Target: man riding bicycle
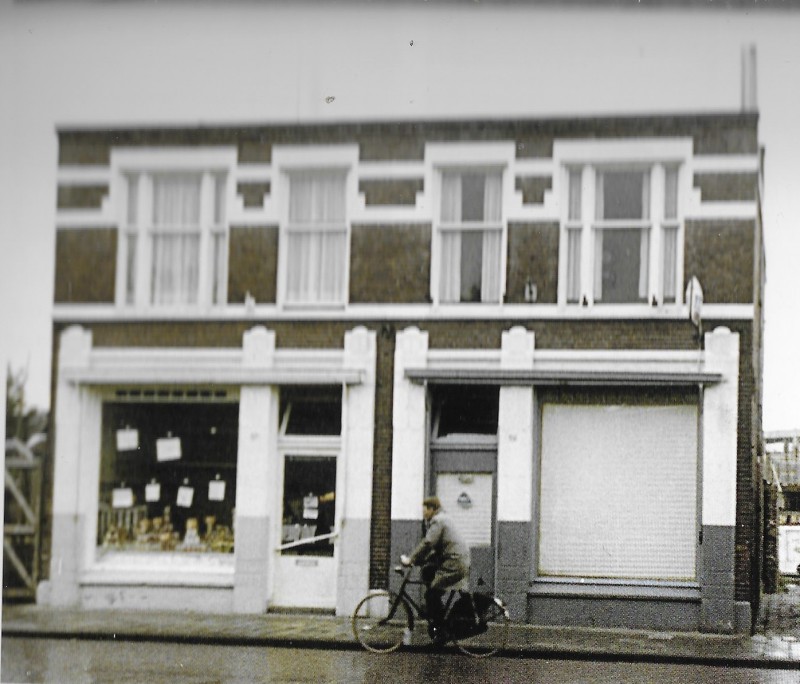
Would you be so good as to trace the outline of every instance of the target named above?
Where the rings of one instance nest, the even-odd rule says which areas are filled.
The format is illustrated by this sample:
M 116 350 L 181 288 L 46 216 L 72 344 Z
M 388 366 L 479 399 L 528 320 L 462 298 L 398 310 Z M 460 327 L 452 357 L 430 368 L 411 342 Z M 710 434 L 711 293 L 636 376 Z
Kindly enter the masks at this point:
M 446 590 L 467 590 L 470 562 L 470 551 L 449 517 L 443 512 L 440 500 L 436 496 L 423 499 L 423 516 L 427 529 L 425 536 L 410 556 L 401 555 L 401 563 L 406 566 L 415 565 L 424 566 L 423 577 L 428 582 L 426 572 L 430 567 L 433 571 L 433 576 L 429 583 L 425 597 L 429 622 L 436 628 L 441 628 L 444 616 L 443 596 Z

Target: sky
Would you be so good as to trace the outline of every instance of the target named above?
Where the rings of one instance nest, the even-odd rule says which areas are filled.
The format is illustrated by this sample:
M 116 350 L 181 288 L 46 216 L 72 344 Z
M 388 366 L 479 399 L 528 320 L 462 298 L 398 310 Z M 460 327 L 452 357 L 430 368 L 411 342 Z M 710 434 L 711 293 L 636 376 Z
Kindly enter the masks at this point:
M 0 0 L 0 362 L 27 371 L 27 401 L 40 409 L 49 407 L 58 126 L 362 121 L 454 117 L 525 117 L 609 114 L 735 112 L 741 108 L 741 47 L 756 45 L 760 141 L 766 147 L 764 214 L 766 248 L 764 429 L 800 429 L 800 364 L 797 357 L 800 321 L 797 275 L 800 235 L 800 11 L 763 2 L 689 3 L 604 2 L 599 5 L 489 1 L 440 2 L 430 1 L 229 2 Z

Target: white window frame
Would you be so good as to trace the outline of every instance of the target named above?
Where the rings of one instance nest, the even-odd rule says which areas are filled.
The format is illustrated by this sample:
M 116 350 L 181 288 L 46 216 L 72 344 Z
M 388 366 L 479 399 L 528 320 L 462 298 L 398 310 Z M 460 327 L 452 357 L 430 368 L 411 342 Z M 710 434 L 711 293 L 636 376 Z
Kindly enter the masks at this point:
M 115 302 L 118 307 L 140 310 L 198 309 L 204 310 L 226 306 L 227 300 L 229 214 L 234 198 L 234 170 L 237 154 L 236 149 L 231 147 L 197 148 L 166 148 L 113 149 L 111 153 L 112 185 L 111 189 L 112 203 L 116 210 L 118 237 Z M 159 174 L 201 175 L 201 191 L 199 269 L 197 301 L 192 303 L 166 304 L 154 304 L 151 300 L 152 254 L 152 239 L 155 232 L 148 217 L 152 216 L 152 197 L 153 177 Z M 224 212 L 220 221 L 215 221 L 214 212 L 218 176 L 223 176 Z M 129 238 L 136 235 L 132 299 L 128 295 Z M 223 248 L 215 291 L 212 293 L 214 272 L 214 235 L 221 237 Z M 133 176 L 137 185 L 135 223 L 129 221 L 130 180 Z
M 454 227 L 441 225 L 442 176 L 447 172 L 466 173 L 484 173 L 499 172 L 501 177 L 501 212 L 498 229 L 500 234 L 499 293 L 496 301 L 472 303 L 483 307 L 503 304 L 506 290 L 508 209 L 511 204 L 513 188 L 513 165 L 515 157 L 515 143 L 511 141 L 497 142 L 445 143 L 428 143 L 425 148 L 425 188 L 431 188 L 435 200 L 432 204 L 432 228 L 430 298 L 435 306 L 467 307 L 471 302 L 446 302 L 441 300 L 441 270 L 442 248 L 441 230 Z M 482 231 L 493 226 L 482 224 L 474 227 Z
M 342 145 L 273 145 L 272 156 L 274 185 L 273 194 L 278 204 L 279 234 L 277 300 L 280 308 L 291 309 L 344 308 L 349 301 L 349 290 L 352 217 L 356 214 L 357 184 L 356 170 L 359 157 L 359 145 L 346 144 Z M 344 282 L 340 298 L 335 301 L 310 301 L 306 302 L 290 301 L 288 297 L 288 256 L 290 195 L 291 173 L 341 171 L 345 173 L 345 247 Z
M 635 170 L 649 173 L 650 191 L 649 218 L 640 222 L 643 230 L 649 230 L 649 249 L 647 269 L 647 288 L 645 302 L 615 303 L 600 303 L 604 309 L 617 306 L 624 308 L 665 305 L 663 236 L 666 228 L 677 228 L 675 263 L 675 293 L 667 293 L 667 306 L 681 305 L 683 300 L 681 283 L 684 279 L 683 251 L 685 210 L 691 191 L 691 180 L 688 163 L 692 154 L 692 140 L 688 138 L 659 139 L 643 139 L 596 141 L 555 141 L 553 155 L 558 171 L 555 180 L 558 185 L 560 228 L 558 283 L 558 304 L 562 306 L 595 305 L 595 234 L 598 229 L 610 227 L 595 218 L 595 203 L 598 172 L 609 170 Z M 580 245 L 579 290 L 577 300 L 569 296 L 569 230 L 580 230 Z M 667 168 L 677 168 L 677 205 L 675 218 L 665 219 L 665 178 Z M 581 169 L 581 215 L 579 220 L 571 220 L 569 212 L 570 170 Z

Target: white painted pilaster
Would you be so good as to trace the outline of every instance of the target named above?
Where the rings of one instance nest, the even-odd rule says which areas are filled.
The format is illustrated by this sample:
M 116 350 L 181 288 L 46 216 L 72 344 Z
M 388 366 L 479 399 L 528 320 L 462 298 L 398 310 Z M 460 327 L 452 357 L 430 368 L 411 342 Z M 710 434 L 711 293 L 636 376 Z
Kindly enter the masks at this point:
M 270 534 L 271 528 L 270 514 L 277 509 L 276 463 L 277 395 L 274 389 L 267 385 L 242 386 L 240 392 L 236 503 L 235 579 L 233 605 L 235 612 L 263 612 L 267 607 L 268 575 L 272 559 Z M 246 332 L 243 338 L 243 365 L 252 369 L 272 366 L 275 347 L 275 333 L 258 326 Z
M 59 348 L 55 416 L 53 513 L 53 529 L 51 553 L 50 586 L 41 594 L 48 596 L 48 602 L 54 605 L 75 605 L 78 601 L 78 576 L 81 560 L 81 549 L 85 546 L 80 527 L 81 499 L 81 438 L 82 434 L 81 391 L 79 386 L 65 379 L 69 370 L 89 367 L 92 344 L 92 333 L 78 326 L 71 326 L 61 333 Z M 97 494 L 96 488 L 93 496 L 96 502 Z M 99 460 L 99 454 L 93 454 L 94 458 Z
M 716 526 L 734 526 L 736 517 L 737 427 L 738 402 L 739 336 L 723 326 L 705 335 L 705 371 L 722 373 L 721 383 L 707 385 L 703 395 L 702 422 L 703 482 L 702 501 L 702 524 Z
M 499 394 L 497 486 L 497 516 L 499 521 L 531 521 L 533 457 L 533 406 L 534 392 L 532 386 L 501 386 Z M 502 334 L 501 369 L 531 370 L 533 366 L 535 335 L 521 327 L 515 327 Z
M 419 518 L 421 501 L 424 495 L 424 481 L 426 450 L 426 391 L 423 385 L 414 384 L 405 378 L 405 369 L 410 368 L 425 368 L 427 361 L 428 333 L 412 327 L 397 333 L 396 338 L 394 372 L 393 419 L 392 491 L 391 514 L 392 520 L 413 520 Z

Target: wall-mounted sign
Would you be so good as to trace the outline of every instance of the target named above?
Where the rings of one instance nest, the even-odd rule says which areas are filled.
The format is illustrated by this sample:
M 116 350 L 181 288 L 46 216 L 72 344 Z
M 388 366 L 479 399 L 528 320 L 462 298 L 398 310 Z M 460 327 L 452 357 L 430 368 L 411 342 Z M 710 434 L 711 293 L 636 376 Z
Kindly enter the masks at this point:
M 170 437 L 166 438 L 161 438 L 156 440 L 157 461 L 171 461 L 181 459 L 182 454 L 181 449 L 181 442 L 180 438 L 174 437 Z
M 464 508 L 468 508 L 472 506 L 472 500 L 467 492 L 462 492 L 457 499 L 458 505 Z
M 317 520 L 319 516 L 319 498 L 316 496 L 311 495 L 303 497 L 303 519 Z
M 137 429 L 124 428 L 116 431 L 116 443 L 117 451 L 128 451 L 137 450 L 139 446 L 139 434 Z

